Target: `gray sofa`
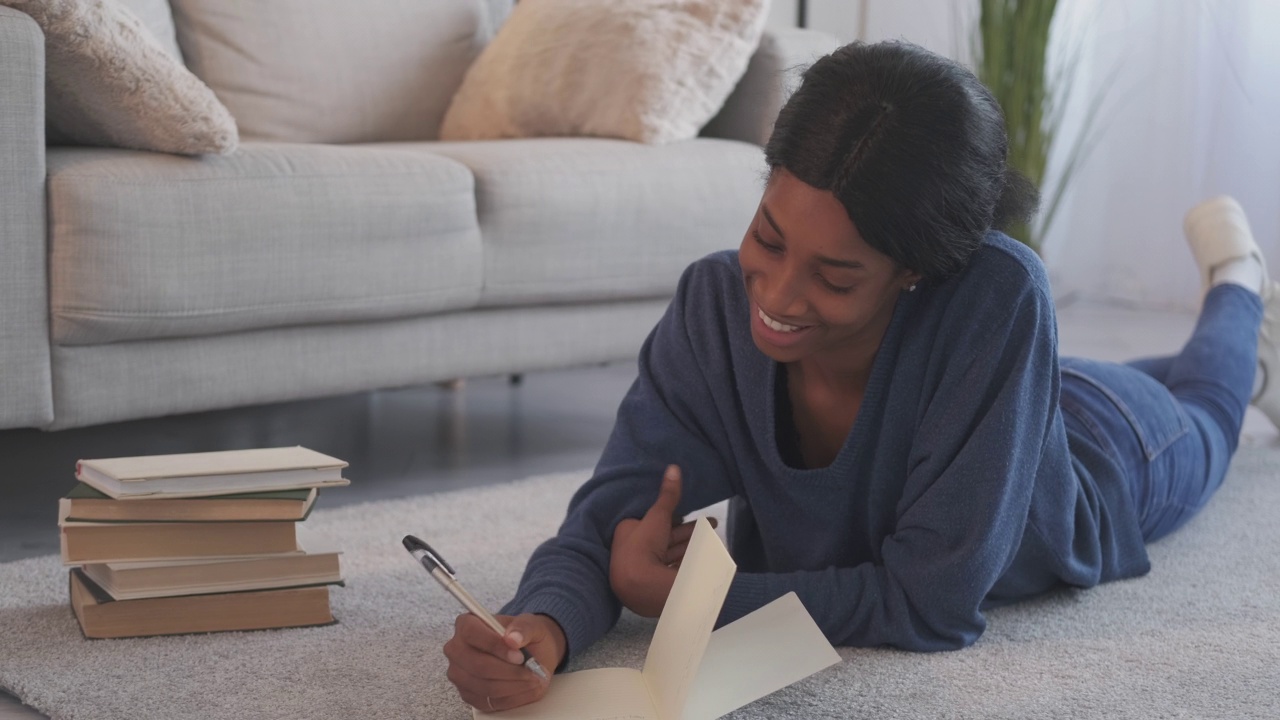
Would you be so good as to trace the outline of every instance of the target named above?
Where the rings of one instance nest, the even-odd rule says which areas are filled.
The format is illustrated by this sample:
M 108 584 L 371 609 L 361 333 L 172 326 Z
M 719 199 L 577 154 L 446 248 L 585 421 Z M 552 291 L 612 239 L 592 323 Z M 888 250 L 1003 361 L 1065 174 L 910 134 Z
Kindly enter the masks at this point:
M 245 138 L 235 155 L 192 158 L 109 148 L 45 147 L 43 34 L 29 16 L 0 6 L 0 427 L 62 428 L 415 384 L 451 378 L 519 372 L 631 358 L 665 306 L 682 268 L 702 254 L 737 244 L 761 191 L 761 145 L 784 98 L 788 72 L 835 47 L 828 36 L 797 30 L 769 32 L 734 94 L 699 139 L 661 147 L 594 138 L 556 138 L 465 143 L 411 142 L 341 145 L 269 142 Z

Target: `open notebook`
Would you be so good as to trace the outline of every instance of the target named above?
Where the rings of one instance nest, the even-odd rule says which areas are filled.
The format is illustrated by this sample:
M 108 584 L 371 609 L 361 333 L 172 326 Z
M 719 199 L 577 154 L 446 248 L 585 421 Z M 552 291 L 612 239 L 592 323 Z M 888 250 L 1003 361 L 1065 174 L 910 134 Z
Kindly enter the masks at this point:
M 712 720 L 840 661 L 837 654 L 793 592 L 714 632 L 713 627 L 737 567 L 706 519 L 700 517 L 654 633 L 642 671 L 626 668 L 595 669 L 555 675 L 544 699 L 524 707 L 493 713 L 474 712 L 474 717 L 532 720 Z

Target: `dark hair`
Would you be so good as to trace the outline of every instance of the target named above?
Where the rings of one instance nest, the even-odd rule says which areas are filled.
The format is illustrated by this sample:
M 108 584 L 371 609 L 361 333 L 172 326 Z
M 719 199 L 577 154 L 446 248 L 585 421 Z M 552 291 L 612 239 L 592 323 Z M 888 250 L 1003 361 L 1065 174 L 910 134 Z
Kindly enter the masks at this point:
M 771 172 L 781 166 L 810 186 L 835 194 L 867 244 L 929 280 L 942 280 L 962 269 L 988 230 L 1031 218 L 1040 200 L 1036 186 L 1006 164 L 1008 142 L 1003 115 L 996 100 L 976 76 L 959 64 L 908 42 L 886 42 L 873 44 L 852 43 L 817 61 L 803 73 L 803 83 L 781 110 L 764 153 Z

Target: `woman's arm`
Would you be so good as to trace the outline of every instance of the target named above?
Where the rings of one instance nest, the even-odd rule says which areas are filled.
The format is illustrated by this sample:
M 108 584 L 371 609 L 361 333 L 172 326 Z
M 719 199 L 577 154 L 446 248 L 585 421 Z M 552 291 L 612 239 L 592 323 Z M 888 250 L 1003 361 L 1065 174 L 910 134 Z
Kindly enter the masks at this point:
M 593 476 L 572 498 L 566 518 L 556 536 L 542 544 L 532 555 L 515 598 L 502 611 L 508 614 L 537 613 L 552 617 L 564 631 L 568 656 L 579 653 L 606 633 L 617 620 L 622 606 L 610 586 L 610 550 L 616 526 L 624 519 L 641 518 L 657 499 L 665 469 L 673 464 L 683 469 L 683 493 L 675 511 L 682 514 L 734 495 L 728 464 L 716 447 L 724 447 L 723 432 L 703 369 L 722 367 L 729 358 L 707 359 L 708 343 L 692 343 L 691 334 L 707 331 L 695 325 L 707 322 L 707 307 L 690 310 L 688 299 L 700 281 L 713 281 L 706 266 L 716 260 L 703 260 L 686 271 L 668 311 L 645 342 L 639 357 L 639 375 L 620 406 L 614 430 Z

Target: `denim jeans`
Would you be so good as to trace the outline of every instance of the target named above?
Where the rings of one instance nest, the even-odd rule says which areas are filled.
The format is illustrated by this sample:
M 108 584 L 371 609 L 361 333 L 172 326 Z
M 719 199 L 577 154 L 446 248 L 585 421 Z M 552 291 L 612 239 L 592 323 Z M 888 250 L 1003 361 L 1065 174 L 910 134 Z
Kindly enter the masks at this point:
M 1145 540 L 1152 542 L 1178 529 L 1204 507 L 1222 482 L 1237 446 L 1244 414 L 1250 400 L 1256 367 L 1257 336 L 1263 310 L 1259 296 L 1235 284 L 1221 284 L 1210 289 L 1190 340 L 1177 356 L 1145 359 L 1122 364 L 1062 357 L 1061 403 L 1068 420 L 1082 424 L 1125 473 Z

